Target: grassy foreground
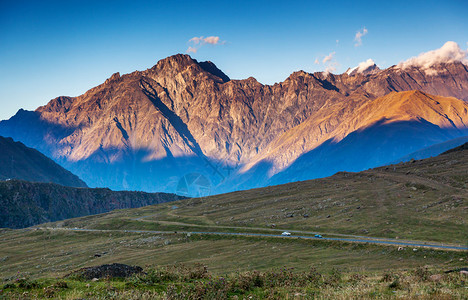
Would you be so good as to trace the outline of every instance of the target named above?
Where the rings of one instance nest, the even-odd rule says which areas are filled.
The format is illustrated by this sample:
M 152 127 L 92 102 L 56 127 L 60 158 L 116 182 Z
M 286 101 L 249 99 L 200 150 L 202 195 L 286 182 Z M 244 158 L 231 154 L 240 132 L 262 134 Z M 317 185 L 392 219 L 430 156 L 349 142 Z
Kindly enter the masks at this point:
M 405 270 L 425 266 L 447 270 L 466 266 L 466 252 L 458 251 L 444 251 L 425 248 L 417 248 L 405 247 L 399 251 L 398 247 L 369 244 L 346 243 L 322 240 L 308 240 L 304 239 L 205 235 L 166 234 L 110 232 L 84 232 L 53 230 L 10 230 L 0 234 L 0 280 L 9 281 L 19 272 L 31 278 L 60 277 L 78 268 L 117 262 L 132 265 L 144 266 L 148 264 L 162 266 L 172 265 L 176 263 L 193 264 L 199 263 L 204 265 L 215 274 L 258 270 L 262 271 L 283 266 L 292 267 L 299 271 L 307 271 L 312 265 L 321 272 L 327 272 L 332 268 L 365 274 L 389 269 L 396 270 Z
M 84 280 L 77 275 L 63 279 L 48 279 L 31 280 L 18 275 L 14 280 L 0 287 L 0 299 L 54 298 L 59 299 L 220 299 L 306 299 L 310 298 L 327 299 L 366 299 L 370 298 L 389 299 L 394 298 L 417 299 L 464 299 L 468 298 L 467 276 L 456 272 L 447 274 L 425 268 L 418 268 L 408 271 L 388 272 L 365 275 L 358 273 L 344 273 L 336 269 L 323 273 L 313 268 L 300 272 L 290 268 L 279 268 L 266 271 L 252 271 L 232 273 L 221 276 L 212 274 L 203 265 L 174 265 L 157 268 L 147 267 L 142 274 L 127 278 L 114 279 Z

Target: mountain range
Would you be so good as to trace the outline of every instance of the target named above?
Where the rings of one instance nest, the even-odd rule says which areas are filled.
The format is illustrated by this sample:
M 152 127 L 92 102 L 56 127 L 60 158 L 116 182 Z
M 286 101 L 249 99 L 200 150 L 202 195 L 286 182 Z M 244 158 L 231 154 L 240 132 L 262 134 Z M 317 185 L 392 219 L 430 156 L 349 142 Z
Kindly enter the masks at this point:
M 178 54 L 159 61 L 153 68 L 124 75 L 114 74 L 102 84 L 77 97 L 58 97 L 34 111 L 21 110 L 9 120 L 0 122 L 0 135 L 11 137 L 41 151 L 69 170 L 81 177 L 89 186 L 150 191 L 164 191 L 193 196 L 218 193 L 327 176 L 339 171 L 358 171 L 388 163 L 426 147 L 468 135 L 468 67 L 460 62 L 439 63 L 430 67 L 430 71 L 419 66 L 395 66 L 382 70 L 371 64 L 363 68 L 355 68 L 339 75 L 323 72 L 309 73 L 302 71 L 294 72 L 284 82 L 264 86 L 253 77 L 243 80 L 232 80 L 211 62 L 199 62 L 186 55 Z

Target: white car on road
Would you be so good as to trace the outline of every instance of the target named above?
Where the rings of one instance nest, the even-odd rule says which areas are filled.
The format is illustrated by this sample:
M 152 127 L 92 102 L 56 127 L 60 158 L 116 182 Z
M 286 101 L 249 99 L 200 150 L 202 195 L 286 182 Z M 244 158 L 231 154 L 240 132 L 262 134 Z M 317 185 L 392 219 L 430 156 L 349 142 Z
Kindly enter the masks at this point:
M 283 236 L 291 236 L 291 233 L 286 231 L 281 234 Z

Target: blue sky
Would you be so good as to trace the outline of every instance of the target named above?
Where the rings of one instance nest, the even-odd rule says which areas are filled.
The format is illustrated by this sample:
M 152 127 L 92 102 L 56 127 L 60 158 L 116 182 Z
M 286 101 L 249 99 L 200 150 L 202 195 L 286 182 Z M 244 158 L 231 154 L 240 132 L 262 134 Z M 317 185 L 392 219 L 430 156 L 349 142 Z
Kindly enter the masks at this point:
M 232 79 L 243 79 L 252 76 L 263 83 L 270 84 L 282 81 L 294 71 L 301 70 L 311 72 L 334 68 L 333 73 L 340 73 L 371 57 L 380 67 L 387 67 L 423 52 L 439 48 L 447 41 L 455 41 L 465 50 L 468 46 L 468 1 L 460 1 L 218 1 L 42 1 L 0 0 L 0 120 L 9 118 L 20 108 L 32 110 L 61 95 L 76 96 L 101 83 L 114 72 L 127 73 L 152 67 L 158 60 L 177 53 L 186 53 L 189 47 L 196 47 L 198 52 L 189 54 L 200 61 L 211 60 Z M 195 37 L 219 37 L 218 44 L 188 42 Z M 356 32 L 366 33 L 361 37 L 362 45 L 356 46 Z M 324 64 L 323 59 L 333 53 L 332 58 Z

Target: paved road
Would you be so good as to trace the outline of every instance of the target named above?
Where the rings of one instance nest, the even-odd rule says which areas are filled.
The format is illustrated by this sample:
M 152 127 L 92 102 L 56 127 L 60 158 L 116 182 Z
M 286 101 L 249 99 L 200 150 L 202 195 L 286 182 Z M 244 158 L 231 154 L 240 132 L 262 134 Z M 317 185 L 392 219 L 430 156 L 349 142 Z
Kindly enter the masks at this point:
M 156 223 L 192 227 L 201 227 L 199 228 L 207 227 L 225 229 L 238 230 L 240 229 L 245 231 L 252 230 L 259 231 L 282 232 L 287 231 L 295 235 L 293 237 L 309 238 L 317 234 L 324 236 L 331 235 L 339 238 L 335 239 L 339 241 L 360 242 L 380 243 L 387 244 L 399 243 L 393 245 L 422 245 L 426 246 L 425 242 L 418 241 L 404 240 L 388 238 L 356 235 L 345 234 L 325 232 L 317 232 L 294 230 L 289 230 L 274 228 L 252 227 L 213 225 L 202 225 L 179 222 L 160 220 Z M 144 220 L 157 215 L 149 215 L 131 219 L 134 220 L 138 220 L 150 222 L 155 222 L 152 220 Z M 430 244 L 435 247 L 440 247 L 444 249 L 458 247 L 453 245 Z M 454 250 L 464 250 L 468 249 L 467 247 L 462 247 L 459 249 L 451 249 Z M 213 234 L 217 234 L 222 232 L 210 232 Z M 333 238 L 324 238 L 329 240 L 333 240 Z M 278 234 L 273 234 L 273 236 L 278 236 Z
M 284 236 L 280 234 L 247 233 L 214 232 L 192 231 L 177 231 L 178 233 L 185 234 L 215 235 L 236 236 L 270 237 L 281 238 L 296 238 L 320 240 L 337 241 L 356 243 L 366 243 L 395 246 L 418 247 L 422 247 L 447 250 L 467 251 L 468 247 L 447 245 L 432 244 L 426 243 L 415 243 L 399 241 L 394 241 L 374 239 L 340 238 L 325 237 L 319 238 L 311 236 L 302 236 L 296 235 L 288 236 Z M 78 231 L 93 232 L 112 232 L 135 233 L 144 233 L 161 234 L 174 233 L 174 231 L 163 231 L 141 230 L 105 230 L 95 229 L 73 228 L 38 227 L 39 229 L 52 230 Z

